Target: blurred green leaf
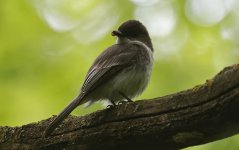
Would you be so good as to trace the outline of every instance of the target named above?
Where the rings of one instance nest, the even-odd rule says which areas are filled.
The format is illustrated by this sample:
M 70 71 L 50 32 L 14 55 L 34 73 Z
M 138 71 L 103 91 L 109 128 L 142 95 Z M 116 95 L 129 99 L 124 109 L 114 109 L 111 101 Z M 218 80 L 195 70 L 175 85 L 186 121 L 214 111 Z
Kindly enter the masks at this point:
M 215 6 L 216 11 L 222 13 L 215 14 L 217 18 L 212 19 L 215 15 L 201 16 L 211 12 L 207 10 L 211 1 L 203 1 L 203 4 L 197 5 L 203 13 L 198 13 L 192 4 L 200 1 L 188 0 L 179 1 L 175 0 L 168 1 L 126 0 L 119 1 L 97 0 L 83 0 L 79 1 L 71 0 L 26 0 L 14 1 L 0 0 L 0 98 L 0 126 L 6 125 L 11 126 L 21 125 L 41 120 L 59 112 L 66 104 L 78 94 L 87 71 L 93 61 L 104 49 L 113 44 L 116 40 L 109 34 L 112 30 L 117 28 L 123 21 L 136 18 L 142 21 L 148 28 L 152 37 L 155 51 L 154 54 L 155 60 L 152 77 L 151 81 L 147 89 L 138 99 L 143 99 L 161 96 L 189 88 L 202 83 L 207 79 L 211 78 L 220 70 L 226 66 L 234 63 L 238 63 L 239 53 L 239 35 L 239 3 L 235 1 L 226 1 L 222 8 L 219 0 Z M 197 150 L 201 149 L 206 150 L 220 149 L 234 150 L 239 148 L 238 140 L 238 136 L 201 146 L 189 148 L 186 150 Z M 104 108 L 100 103 L 97 103 L 86 109 L 82 107 L 77 108 L 72 114 L 83 115 Z

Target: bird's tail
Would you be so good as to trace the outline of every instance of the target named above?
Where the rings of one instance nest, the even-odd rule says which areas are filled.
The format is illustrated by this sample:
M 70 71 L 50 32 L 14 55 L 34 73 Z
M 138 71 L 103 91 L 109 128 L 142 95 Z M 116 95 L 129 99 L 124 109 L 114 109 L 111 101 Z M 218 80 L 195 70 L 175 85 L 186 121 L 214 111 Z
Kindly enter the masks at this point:
M 56 116 L 56 117 L 47 128 L 44 133 L 45 138 L 46 137 L 50 135 L 58 125 L 60 123 L 75 109 L 78 105 L 80 105 L 84 96 L 82 96 L 81 94 L 78 96 L 67 105 L 61 113 L 60 112 L 58 116 Z

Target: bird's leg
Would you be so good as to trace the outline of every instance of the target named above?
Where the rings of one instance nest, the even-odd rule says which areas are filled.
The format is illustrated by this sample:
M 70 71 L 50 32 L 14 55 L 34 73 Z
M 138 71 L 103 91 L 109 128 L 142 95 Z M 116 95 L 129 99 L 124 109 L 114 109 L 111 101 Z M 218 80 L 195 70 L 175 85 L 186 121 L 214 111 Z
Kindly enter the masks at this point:
M 126 96 L 123 92 L 119 92 L 120 95 L 128 101 L 126 102 L 133 102 L 130 98 Z M 119 104 L 121 104 L 125 103 L 125 101 L 120 101 Z
M 123 97 L 129 102 L 133 102 L 130 98 L 126 96 L 123 92 L 119 92 L 119 94 Z
M 112 100 L 109 101 L 111 102 L 113 106 L 116 106 L 115 102 Z
M 113 105 L 108 105 L 107 108 L 111 108 L 117 106 L 113 100 L 109 100 L 112 104 Z

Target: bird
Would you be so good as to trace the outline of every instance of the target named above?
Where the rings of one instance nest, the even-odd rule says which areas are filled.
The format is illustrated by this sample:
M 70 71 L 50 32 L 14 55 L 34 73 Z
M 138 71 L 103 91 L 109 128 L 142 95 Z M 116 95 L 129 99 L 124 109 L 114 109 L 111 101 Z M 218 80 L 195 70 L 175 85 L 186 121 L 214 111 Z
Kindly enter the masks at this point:
M 125 100 L 131 103 L 133 98 L 140 95 L 146 88 L 149 82 L 151 75 L 153 63 L 153 51 L 154 51 L 150 36 L 146 28 L 140 21 L 136 20 L 127 20 L 121 24 L 117 30 L 112 31 L 111 35 L 116 37 L 116 43 L 109 47 L 100 54 L 95 60 L 89 70 L 86 76 L 83 84 L 80 91 L 79 95 L 74 99 L 57 115 L 46 129 L 44 133 L 45 137 L 49 136 L 55 129 L 76 107 L 85 103 L 93 103 L 100 100 L 107 100 L 112 103 L 113 107 L 117 105 L 117 102 L 121 102 Z

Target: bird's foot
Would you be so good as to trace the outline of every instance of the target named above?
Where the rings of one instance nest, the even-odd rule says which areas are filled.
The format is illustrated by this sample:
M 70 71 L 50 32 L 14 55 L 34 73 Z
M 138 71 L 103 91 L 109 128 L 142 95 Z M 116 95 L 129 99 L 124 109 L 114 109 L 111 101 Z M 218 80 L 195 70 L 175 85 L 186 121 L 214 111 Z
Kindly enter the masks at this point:
M 121 105 L 127 103 L 129 101 L 120 101 L 119 100 L 118 105 Z
M 107 107 L 107 109 L 114 108 L 116 106 L 112 105 L 107 105 L 106 109 Z
M 123 100 L 121 101 L 120 102 L 119 100 L 118 105 L 121 105 L 127 103 L 134 102 L 131 100 L 125 100 L 127 101 Z
M 109 105 L 105 108 L 113 108 L 117 106 L 114 101 L 110 101 L 112 100 L 109 101 L 113 104 L 111 105 Z

